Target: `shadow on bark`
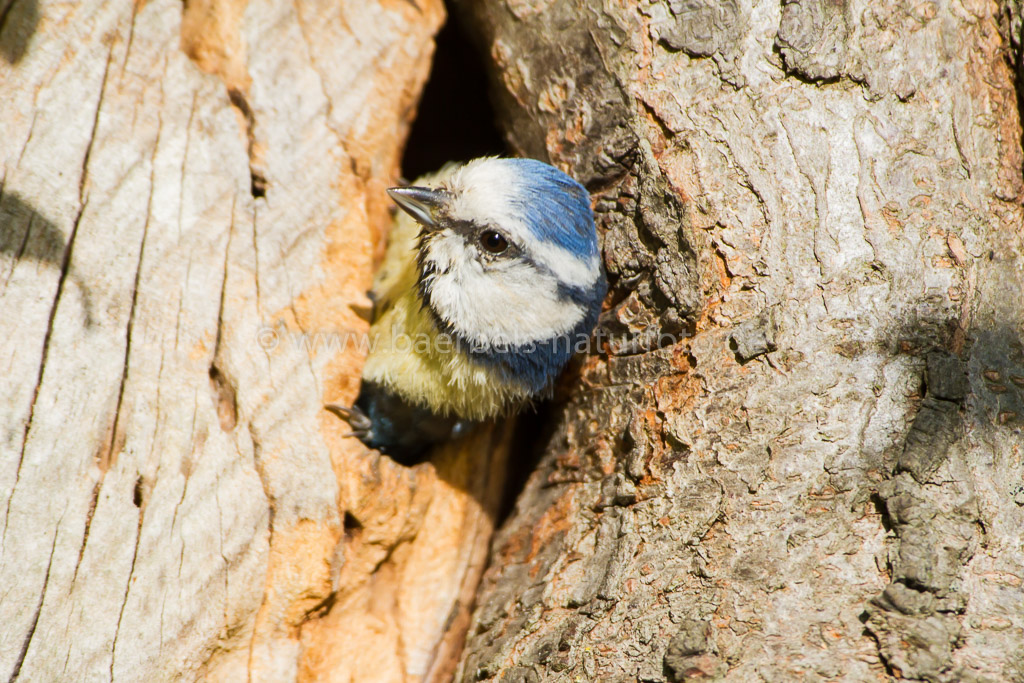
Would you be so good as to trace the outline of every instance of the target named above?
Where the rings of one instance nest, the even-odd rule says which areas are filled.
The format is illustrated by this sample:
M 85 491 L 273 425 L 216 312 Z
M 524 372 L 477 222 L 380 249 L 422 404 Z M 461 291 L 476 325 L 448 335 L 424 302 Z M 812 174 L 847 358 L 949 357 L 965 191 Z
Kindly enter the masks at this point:
M 62 287 L 65 280 L 70 278 L 80 293 L 84 314 L 84 325 L 90 327 L 94 324 L 93 308 L 89 292 L 82 279 L 70 267 L 71 247 L 65 236 L 55 224 L 46 218 L 35 208 L 16 194 L 10 193 L 0 193 L 0 253 L 13 256 L 10 267 L 0 274 L 0 289 L 6 289 L 18 263 L 22 261 L 31 261 L 61 270 L 60 282 Z
M 873 494 L 887 529 L 895 532 L 885 561 L 890 581 L 883 591 L 870 600 L 862 616 L 866 630 L 877 642 L 879 654 L 889 673 L 932 680 L 959 674 L 953 653 L 965 644 L 962 622 L 972 595 L 962 584 L 967 565 L 987 542 L 987 526 L 993 523 L 971 485 L 971 469 L 985 464 L 971 460 L 970 439 L 995 442 L 1019 432 L 1024 409 L 1024 349 L 1018 332 L 1005 325 L 970 332 L 967 351 L 957 356 L 943 348 L 921 349 L 912 354 L 926 357 L 921 404 L 887 478 L 878 484 Z M 1018 504 L 1024 501 L 1024 487 L 1003 481 L 1004 492 Z M 908 344 L 907 329 L 895 337 L 901 346 Z
M 29 40 L 39 24 L 40 19 L 37 0 L 7 0 L 0 11 L 0 53 L 7 62 L 11 64 L 17 63 L 25 54 Z

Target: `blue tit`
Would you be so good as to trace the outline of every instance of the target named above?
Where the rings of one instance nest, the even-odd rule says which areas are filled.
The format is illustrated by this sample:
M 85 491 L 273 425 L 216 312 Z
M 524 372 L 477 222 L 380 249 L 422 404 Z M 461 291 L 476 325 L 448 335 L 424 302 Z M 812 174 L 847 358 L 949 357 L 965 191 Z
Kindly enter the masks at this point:
M 466 424 L 501 416 L 550 391 L 554 381 L 576 350 L 586 347 L 595 326 L 607 286 L 588 192 L 576 180 L 547 164 L 531 159 L 480 158 L 461 166 L 452 165 L 410 187 L 390 188 L 387 193 L 404 212 L 399 214 L 371 294 L 375 309 L 360 393 L 353 407 L 328 406 L 347 420 L 363 443 L 402 460 L 413 458 L 430 445 L 448 439 Z

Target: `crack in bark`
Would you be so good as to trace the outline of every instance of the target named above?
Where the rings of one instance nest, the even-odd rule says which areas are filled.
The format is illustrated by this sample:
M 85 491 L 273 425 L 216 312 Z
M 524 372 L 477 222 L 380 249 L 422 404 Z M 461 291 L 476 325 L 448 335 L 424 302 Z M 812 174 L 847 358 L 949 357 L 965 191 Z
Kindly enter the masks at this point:
M 950 121 L 953 140 L 961 166 L 969 179 L 972 177 L 972 166 L 965 149 L 966 142 L 964 133 L 957 124 L 955 113 L 950 112 Z
M 18 657 L 11 675 L 8 680 L 8 683 L 15 683 L 19 676 L 39 621 L 50 576 L 58 532 L 55 531 L 43 584 L 33 618 L 28 632 L 25 637 Z M 63 517 L 63 513 L 57 524 L 58 530 Z
M 191 140 L 191 134 L 194 116 L 196 107 L 197 93 L 193 92 L 188 119 L 185 130 L 185 142 L 180 169 L 179 182 L 179 196 L 177 220 L 178 238 L 182 233 L 182 212 L 184 201 L 184 191 L 187 165 Z M 189 269 L 191 266 L 191 259 L 189 263 Z
M 121 70 L 122 78 L 125 71 L 127 62 L 129 58 L 133 43 L 136 20 L 139 8 L 143 3 L 133 1 L 131 11 L 131 17 L 129 25 L 129 29 L 124 58 L 121 64 Z M 166 67 L 162 72 L 166 74 Z
M 138 293 L 152 211 L 153 197 L 155 186 L 155 160 L 159 147 L 162 130 L 162 116 L 158 109 L 157 122 L 157 133 L 150 162 L 151 163 L 149 189 L 146 208 L 146 217 L 143 227 L 138 260 L 133 282 L 129 315 L 126 327 L 124 359 L 122 365 L 122 371 L 115 410 L 113 426 L 107 446 L 100 458 L 99 467 L 102 473 L 100 481 L 103 482 L 103 476 L 116 461 L 115 449 L 118 441 L 118 433 L 121 421 L 121 412 L 125 388 L 130 367 L 132 341 L 138 297 Z
M 172 532 L 176 525 L 176 521 L 179 510 L 185 499 L 187 492 L 187 487 L 191 471 L 191 465 L 189 467 L 183 474 L 185 480 L 179 501 L 175 505 L 170 526 Z M 194 394 L 193 410 L 189 432 L 192 436 L 193 441 L 190 445 L 190 452 L 194 452 L 195 448 L 195 430 L 196 418 L 198 410 L 196 397 Z M 181 539 L 182 545 L 181 556 L 183 556 L 185 542 L 184 537 L 179 534 Z M 180 579 L 181 562 L 181 558 L 179 558 L 179 577 Z M 190 465 L 187 459 L 183 462 Z
M 43 340 L 43 347 L 37 376 L 31 399 L 28 416 L 23 430 L 21 446 L 13 484 L 5 506 L 2 540 L 5 546 L 10 508 L 19 480 L 27 446 L 28 438 L 34 419 L 35 409 L 45 372 L 57 311 L 69 273 L 73 250 L 79 227 L 87 205 L 86 184 L 89 163 L 96 136 L 113 50 L 112 46 L 108 53 L 98 94 L 92 126 L 83 159 L 79 184 L 79 209 L 72 224 L 71 231 L 61 261 L 60 274 L 52 305 L 48 316 L 47 325 Z M 2 23 L 4 17 L 0 17 L 0 30 Z
M 86 548 L 96 507 L 98 503 L 98 498 L 103 481 L 103 476 L 94 485 L 91 495 L 89 508 L 87 513 L 83 535 L 71 581 L 71 586 L 75 583 L 80 566 L 84 556 L 84 552 Z
M 759 189 L 753 179 L 753 175 L 742 161 L 729 141 L 728 136 L 724 136 L 718 141 L 728 149 L 732 158 L 731 160 L 735 167 L 742 175 L 743 180 L 740 184 L 748 189 L 758 200 L 755 204 L 760 213 L 765 224 L 765 233 L 769 233 L 775 222 L 772 217 L 776 202 L 772 202 L 773 207 L 769 208 L 768 194 Z
M 229 101 L 243 119 L 242 132 L 245 136 L 250 180 L 250 193 L 255 198 L 265 197 L 267 184 L 254 134 L 255 121 L 253 112 L 247 100 L 247 91 L 251 82 L 245 62 L 245 46 L 241 36 L 245 0 L 229 0 L 225 2 L 193 2 L 186 0 L 182 6 L 181 50 L 199 69 L 219 78 L 226 88 Z
M 238 207 L 238 196 L 231 195 L 231 224 L 227 226 L 227 243 L 224 247 L 224 257 L 223 272 L 220 277 L 220 296 L 217 302 L 217 335 L 213 342 L 213 358 L 215 363 L 220 352 L 220 345 L 223 338 L 224 316 L 224 298 L 227 291 L 227 268 L 231 253 L 231 241 L 234 237 L 234 212 Z
M 223 542 L 224 536 L 223 514 L 219 497 L 220 485 L 219 471 L 215 473 L 216 485 L 214 490 L 215 502 L 218 514 L 218 535 L 219 553 L 221 558 L 224 563 L 224 600 L 222 613 L 223 631 L 226 632 L 229 630 L 229 609 L 230 603 L 229 580 L 229 573 L 230 563 L 224 552 L 224 546 Z
M 365 215 L 369 215 L 366 203 L 366 198 L 364 174 L 359 171 L 355 155 L 350 153 L 344 136 L 336 127 L 333 120 L 334 103 L 328 92 L 325 82 L 324 73 L 317 58 L 317 51 L 313 48 L 307 33 L 307 25 L 302 16 L 301 3 L 296 0 L 292 0 L 292 6 L 308 57 L 309 63 L 317 77 L 320 91 L 326 104 L 326 110 L 324 116 L 324 124 L 334 137 L 343 155 L 348 160 L 353 180 L 364 190 L 356 194 L 360 199 L 360 207 Z M 344 12 L 342 8 L 338 13 L 343 22 L 347 23 L 344 19 Z M 359 42 L 358 32 L 351 31 L 351 35 Z M 300 239 L 302 235 L 298 235 L 292 241 L 293 245 Z
M 221 369 L 219 358 L 222 344 L 226 293 L 231 248 L 235 229 L 234 217 L 237 206 L 237 197 L 232 196 L 231 220 L 225 250 L 216 324 L 216 333 L 211 365 L 209 371 L 213 401 L 222 430 L 226 432 L 232 432 L 237 424 L 237 392 L 234 384 Z
M 267 181 L 263 172 L 257 168 L 257 161 L 255 153 L 255 120 L 254 113 L 244 92 L 236 87 L 228 87 L 229 101 L 242 116 L 245 123 L 245 134 L 247 142 L 247 156 L 249 160 L 250 184 L 250 194 L 255 198 L 266 197 Z
M 126 325 L 124 358 L 111 436 L 104 453 L 101 457 L 99 465 L 102 474 L 96 488 L 97 495 L 109 468 L 116 460 L 114 451 L 117 444 L 124 393 L 130 366 L 132 339 L 137 308 L 139 288 L 152 212 L 155 178 L 156 156 L 159 148 L 162 131 L 162 116 L 158 109 L 157 122 L 157 132 L 150 161 L 151 166 L 145 220 L 140 241 L 138 261 L 133 282 L 128 320 Z M 116 657 L 116 646 L 122 620 L 129 595 L 141 538 L 141 530 L 145 516 L 146 506 L 143 500 L 139 512 L 132 561 L 111 646 L 110 677 L 113 682 Z M 88 526 L 80 554 L 83 554 L 89 531 Z
M 793 141 L 797 137 L 784 116 L 780 121 L 797 168 L 807 181 L 815 199 L 815 226 L 813 242 L 813 251 L 815 260 L 818 264 L 820 274 L 825 281 L 831 281 L 835 270 L 835 256 L 839 251 L 838 239 L 828 230 L 828 223 L 830 218 L 827 198 L 828 186 L 831 175 L 832 159 L 827 140 L 816 139 L 812 144 L 816 144 L 825 152 L 824 168 L 820 167 L 817 159 L 812 158 L 808 151 Z M 823 131 L 810 125 L 805 132 L 817 134 Z
M 303 19 L 299 1 L 292 0 L 292 7 L 308 57 L 310 65 L 317 76 L 321 94 L 324 98 L 327 106 L 325 114 L 325 125 L 334 134 L 343 150 L 345 149 L 342 141 L 342 137 L 332 124 L 333 103 L 327 92 L 323 74 L 319 66 L 315 50 L 313 50 L 308 36 L 306 23 Z M 346 154 L 354 165 L 354 157 L 350 156 L 346 150 Z M 357 179 L 361 176 L 357 173 L 353 173 Z M 359 34 L 352 32 L 353 37 Z
M 253 448 L 254 465 L 266 498 L 268 502 L 268 531 L 267 548 L 273 548 L 274 534 L 275 510 L 276 502 L 269 483 L 269 477 L 261 461 L 261 445 L 251 422 L 247 422 L 248 431 Z M 251 683 L 254 662 L 253 657 L 258 630 L 254 627 L 249 639 L 247 663 L 247 682 Z M 257 616 L 264 607 L 267 601 L 267 591 L 265 586 L 259 608 L 256 611 Z
M 254 255 L 254 284 L 256 292 L 256 297 L 257 319 L 260 319 L 262 307 L 261 304 L 260 278 L 260 268 L 257 227 L 258 217 L 258 207 L 254 205 L 252 220 L 252 243 Z
M 33 137 L 36 123 L 40 109 L 38 106 L 38 97 L 39 93 L 42 88 L 37 88 L 33 96 L 33 114 L 28 133 L 20 151 L 16 162 L 15 163 L 15 168 L 20 168 L 21 163 L 25 153 Z
M 122 620 L 129 596 L 135 569 L 141 537 L 141 529 L 143 525 L 145 514 L 145 505 L 139 509 L 132 560 L 127 580 L 125 585 L 124 596 L 119 612 L 118 618 L 110 650 L 111 657 L 109 670 L 111 683 L 114 681 L 114 674 L 116 658 L 116 647 Z

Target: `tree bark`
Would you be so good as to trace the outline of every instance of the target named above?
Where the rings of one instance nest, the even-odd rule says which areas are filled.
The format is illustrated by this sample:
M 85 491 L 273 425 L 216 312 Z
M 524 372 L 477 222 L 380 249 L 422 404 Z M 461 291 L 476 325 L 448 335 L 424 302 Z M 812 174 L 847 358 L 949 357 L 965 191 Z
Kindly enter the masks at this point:
M 373 261 L 390 218 L 385 190 L 398 176 L 398 162 L 445 10 L 438 1 L 363 3 L 214 0 L 67 3 L 8 0 L 0 5 L 0 227 L 2 342 L 0 485 L 0 673 L 9 680 L 412 680 L 453 668 L 493 522 L 504 451 L 487 432 L 413 470 L 368 453 L 322 405 L 354 400 L 358 387 Z
M 588 356 L 539 445 L 542 459 L 494 543 L 459 672 L 460 680 L 886 680 L 1024 680 L 1024 496 L 1021 427 L 1024 416 L 1024 243 L 1021 204 L 1021 138 L 1009 35 L 1020 36 L 1019 16 L 991 2 L 640 2 L 464 2 L 459 7 L 490 57 L 498 111 L 515 151 L 551 161 L 575 174 L 593 190 L 613 289 L 601 325 L 602 353 Z
M 1024 464 L 1020 455 L 1024 408 L 1024 252 L 1021 131 L 1013 65 L 1019 65 L 1020 8 L 972 0 L 877 5 L 866 0 L 714 3 L 470 2 L 455 5 L 491 65 L 499 120 L 514 150 L 564 167 L 592 189 L 612 289 L 594 349 L 565 376 L 535 444 L 511 441 L 514 423 L 486 427 L 410 469 L 364 449 L 322 405 L 352 401 L 358 390 L 371 275 L 390 220 L 384 188 L 393 182 L 444 11 L 438 0 L 307 2 L 215 0 L 68 3 L 0 0 L 0 358 L 7 359 L 0 383 L 0 670 L 11 680 L 633 680 L 821 678 L 1024 681 Z M 490 547 L 507 458 L 540 462 Z

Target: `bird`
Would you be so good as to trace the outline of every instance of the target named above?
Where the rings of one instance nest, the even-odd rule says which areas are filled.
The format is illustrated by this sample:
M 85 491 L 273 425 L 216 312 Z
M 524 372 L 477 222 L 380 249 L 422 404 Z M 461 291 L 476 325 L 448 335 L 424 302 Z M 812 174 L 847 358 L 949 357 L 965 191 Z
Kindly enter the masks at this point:
M 370 292 L 374 310 L 359 395 L 352 406 L 328 405 L 364 444 L 403 462 L 414 461 L 433 445 L 454 438 L 475 423 L 506 415 L 551 392 L 555 380 L 577 350 L 587 349 L 608 287 L 588 191 L 569 175 L 544 162 L 523 158 L 483 157 L 461 165 L 451 164 L 409 186 L 386 190 L 399 209 L 383 261 Z

